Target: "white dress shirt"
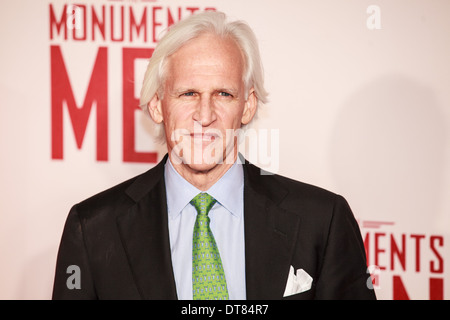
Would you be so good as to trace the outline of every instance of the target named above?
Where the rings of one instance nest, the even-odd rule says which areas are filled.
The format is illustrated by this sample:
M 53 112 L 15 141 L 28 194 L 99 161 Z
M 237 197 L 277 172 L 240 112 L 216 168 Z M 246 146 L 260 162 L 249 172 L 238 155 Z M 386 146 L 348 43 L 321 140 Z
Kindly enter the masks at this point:
M 243 195 L 244 181 L 242 165 L 238 161 L 206 192 L 217 200 L 209 213 L 211 229 L 218 247 L 224 269 L 227 285 L 230 300 L 241 300 L 246 299 L 245 270 L 245 243 L 244 238 Z M 185 180 L 174 168 L 169 158 L 165 165 L 165 177 L 168 213 L 168 223 L 172 263 L 178 298 L 182 300 L 193 300 L 192 285 L 192 242 L 193 230 L 197 214 L 195 207 L 189 203 L 201 191 Z

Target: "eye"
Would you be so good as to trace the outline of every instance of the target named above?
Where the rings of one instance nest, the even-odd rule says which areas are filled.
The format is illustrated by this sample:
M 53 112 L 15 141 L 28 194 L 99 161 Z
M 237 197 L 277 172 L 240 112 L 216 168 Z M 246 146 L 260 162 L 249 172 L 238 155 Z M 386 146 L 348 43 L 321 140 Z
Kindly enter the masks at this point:
M 186 92 L 181 95 L 183 96 L 194 96 L 195 93 L 193 92 Z
M 220 95 L 218 96 L 227 97 L 232 97 L 232 95 L 230 93 L 222 91 L 222 92 L 217 93 Z

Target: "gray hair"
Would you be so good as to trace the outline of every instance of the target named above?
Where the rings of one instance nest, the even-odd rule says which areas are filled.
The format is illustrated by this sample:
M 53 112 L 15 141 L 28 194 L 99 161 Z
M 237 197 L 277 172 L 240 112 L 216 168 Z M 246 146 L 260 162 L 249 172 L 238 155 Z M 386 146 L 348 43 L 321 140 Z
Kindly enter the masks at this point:
M 247 92 L 252 86 L 258 101 L 257 111 L 260 103 L 266 103 L 268 94 L 264 87 L 264 74 L 259 51 L 258 43 L 255 35 L 251 28 L 243 21 L 226 22 L 227 17 L 224 13 L 215 11 L 206 11 L 201 13 L 195 14 L 185 19 L 180 21 L 169 28 L 167 32 L 158 43 L 149 62 L 144 78 L 141 91 L 140 106 L 145 112 L 148 112 L 147 106 L 156 93 L 162 100 L 163 86 L 165 79 L 165 74 L 168 58 L 189 41 L 193 40 L 204 33 L 212 33 L 222 37 L 230 37 L 235 40 L 242 52 L 245 60 L 244 67 L 243 81 Z M 158 140 L 165 141 L 163 124 L 155 124 L 155 133 Z

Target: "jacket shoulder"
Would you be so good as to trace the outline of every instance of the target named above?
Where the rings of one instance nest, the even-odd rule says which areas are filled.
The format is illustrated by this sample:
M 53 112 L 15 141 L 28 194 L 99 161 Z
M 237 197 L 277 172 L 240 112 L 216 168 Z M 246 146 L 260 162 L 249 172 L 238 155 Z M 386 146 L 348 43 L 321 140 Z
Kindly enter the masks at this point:
M 118 204 L 123 202 L 127 203 L 131 200 L 125 191 L 143 174 L 141 174 L 102 191 L 89 197 L 89 198 L 83 200 L 75 205 L 77 207 L 79 212 L 92 211 L 100 210 L 105 207 L 117 206 Z
M 246 170 L 248 181 L 258 190 L 262 193 L 265 191 L 274 202 L 282 202 L 287 205 L 291 204 L 297 206 L 301 203 L 306 204 L 333 204 L 336 200 L 336 198 L 343 198 L 339 195 L 321 187 L 310 184 L 277 174 L 273 174 L 265 171 L 252 164 L 246 164 Z
M 338 194 L 320 187 L 276 174 L 268 174 L 265 172 L 261 172 L 261 169 L 253 165 L 247 165 L 245 170 L 248 182 L 254 190 L 267 198 L 274 204 L 290 213 L 292 215 L 301 217 L 304 224 L 308 225 L 312 228 L 317 228 L 321 224 L 325 231 L 333 220 L 338 221 L 344 220 L 350 221 L 353 226 L 355 218 L 352 211 L 348 203 L 345 198 Z
M 107 189 L 96 194 L 80 202 L 74 206 L 79 215 L 80 219 L 91 219 L 102 216 L 114 217 L 133 205 L 150 192 L 153 187 L 163 178 L 164 164 L 162 160 L 158 165 L 141 174 L 138 175 Z

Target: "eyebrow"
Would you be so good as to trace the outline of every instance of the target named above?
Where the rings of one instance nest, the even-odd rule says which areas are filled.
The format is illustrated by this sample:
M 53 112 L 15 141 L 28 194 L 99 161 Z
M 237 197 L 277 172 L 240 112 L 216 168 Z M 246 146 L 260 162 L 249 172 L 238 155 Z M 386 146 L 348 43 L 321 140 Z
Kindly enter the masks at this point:
M 233 88 L 219 87 L 214 89 L 213 88 L 213 92 L 226 92 L 232 94 L 233 96 L 237 96 L 239 92 L 239 90 Z M 201 91 L 201 90 L 193 88 L 194 87 L 184 87 L 186 88 L 180 87 L 182 88 L 174 89 L 172 92 L 175 94 L 180 94 L 188 92 L 197 92 Z

